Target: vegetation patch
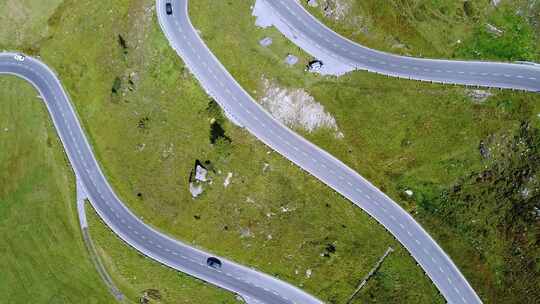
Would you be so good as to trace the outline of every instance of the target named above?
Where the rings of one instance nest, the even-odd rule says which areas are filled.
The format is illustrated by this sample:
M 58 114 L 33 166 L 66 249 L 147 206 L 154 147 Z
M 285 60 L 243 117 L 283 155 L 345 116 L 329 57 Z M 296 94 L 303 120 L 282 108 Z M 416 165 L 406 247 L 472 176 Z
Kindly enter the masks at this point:
M 516 12 L 516 5 L 511 5 L 507 2 L 503 3 L 493 13 L 488 16 L 486 23 L 479 23 L 474 26 L 473 32 L 470 38 L 466 39 L 456 51 L 456 56 L 466 58 L 476 58 L 515 61 L 519 60 L 524 61 L 531 61 L 538 60 L 540 55 L 534 31 L 532 26 L 523 12 Z
M 540 131 L 532 127 L 525 121 L 516 130 L 493 135 L 480 143 L 485 166 L 481 170 L 472 172 L 461 178 L 439 196 L 418 201 L 424 216 L 432 215 L 443 220 L 450 228 L 465 236 L 468 242 L 481 253 L 481 257 L 495 276 L 494 281 L 499 291 L 497 297 L 503 303 L 521 303 L 540 297 L 537 286 L 540 269 L 538 258 L 540 254 L 540 219 L 539 188 L 538 171 L 540 167 Z M 516 293 L 508 294 L 505 290 L 514 290 Z

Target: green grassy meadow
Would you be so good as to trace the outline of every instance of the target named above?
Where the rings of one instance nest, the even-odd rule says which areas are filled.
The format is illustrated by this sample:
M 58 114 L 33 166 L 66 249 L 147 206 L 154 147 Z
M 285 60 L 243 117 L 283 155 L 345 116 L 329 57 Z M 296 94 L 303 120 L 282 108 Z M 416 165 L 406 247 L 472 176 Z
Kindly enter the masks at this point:
M 197 1 L 189 6 L 193 22 L 211 48 L 239 82 L 255 97 L 261 98 L 261 83 L 263 78 L 276 80 L 284 87 L 305 89 L 335 117 L 344 138 L 338 141 L 330 132 L 321 131 L 310 134 L 297 130 L 303 135 L 347 163 L 399 202 L 422 222 L 451 256 L 481 296 L 489 302 L 518 303 L 535 297 L 535 292 L 523 282 L 539 283 L 529 279 L 539 271 L 533 266 L 529 271 L 525 271 L 509 248 L 516 243 L 511 235 L 500 239 L 501 230 L 508 229 L 519 231 L 504 223 L 486 225 L 489 236 L 483 239 L 485 247 L 470 239 L 479 237 L 458 223 L 447 220 L 444 213 L 427 211 L 425 203 L 444 204 L 445 212 L 460 212 L 461 221 L 488 221 L 500 206 L 493 201 L 506 201 L 504 197 L 495 196 L 495 200 L 476 201 L 487 210 L 481 213 L 473 212 L 471 207 L 452 210 L 453 201 L 446 199 L 445 193 L 468 176 L 484 170 L 489 164 L 482 156 L 479 150 L 480 143 L 494 136 L 508 136 L 517 131 L 523 122 L 538 128 L 539 97 L 534 94 L 507 91 L 491 90 L 492 96 L 483 102 L 472 101 L 469 88 L 437 85 L 394 79 L 362 72 L 355 72 L 339 78 L 305 74 L 303 69 L 309 58 L 272 28 L 264 30 L 253 27 L 254 18 L 249 16 L 252 3 Z M 378 20 L 380 36 L 389 37 L 396 34 L 415 48 L 413 54 L 423 56 L 472 58 L 506 60 L 533 60 L 538 52 L 533 23 L 529 24 L 527 18 L 511 15 L 523 2 L 502 2 L 497 9 L 476 7 L 467 19 L 457 17 L 464 8 L 458 1 L 442 1 L 429 4 L 425 1 L 353 1 L 353 8 L 370 7 L 369 16 Z M 399 285 L 382 274 L 360 296 L 360 302 L 380 301 L 385 285 Z M 464 42 L 479 41 L 468 49 L 461 45 L 451 48 L 430 36 L 447 37 L 439 31 L 449 31 L 442 23 L 451 23 L 456 26 L 451 28 Z M 499 41 L 482 31 L 485 22 L 493 22 L 506 31 Z M 353 28 L 345 17 L 345 22 L 332 22 L 313 9 L 317 16 L 345 35 Z M 368 35 L 362 43 L 385 50 L 391 50 L 373 35 Z M 494 44 L 503 46 L 507 39 L 523 41 L 497 53 L 490 53 Z M 301 58 L 299 66 L 288 68 L 283 60 L 291 52 Z M 522 247 L 528 256 L 535 256 L 534 233 L 524 243 L 533 244 Z M 257 43 L 265 37 L 271 37 L 275 43 L 265 49 Z M 456 7 L 456 14 L 436 15 L 433 10 L 455 11 L 447 7 Z M 415 14 L 428 16 L 421 21 L 410 16 L 410 6 L 414 7 Z M 529 218 L 525 231 L 535 231 L 535 220 Z M 406 32 L 417 31 L 426 35 L 408 35 L 395 33 L 396 30 Z M 412 189 L 415 194 L 411 199 L 404 194 L 404 189 Z M 416 39 L 420 36 L 434 44 L 441 44 L 435 47 Z M 470 191 L 462 196 L 486 197 Z M 534 15 L 537 8 L 532 6 L 525 16 Z M 505 170 L 499 170 L 500 178 L 513 178 L 504 175 Z M 383 297 L 385 303 L 397 300 Z M 517 27 L 524 28 L 523 32 L 513 31 Z M 521 205 L 520 200 L 508 203 Z M 488 242 L 499 244 L 487 247 Z M 510 212 L 506 216 L 520 216 Z M 508 157 L 519 157 L 516 152 Z M 354 19 L 354 10 L 348 16 Z M 477 50 L 486 51 L 478 56 Z M 527 210 L 535 212 L 530 205 Z
M 157 24 L 152 0 L 88 1 L 65 0 L 42 11 L 44 16 L 33 18 L 38 27 L 48 30 L 22 43 L 0 35 L 0 49 L 22 49 L 39 56 L 57 72 L 70 95 L 100 163 L 113 187 L 128 206 L 148 223 L 184 241 L 279 277 L 315 294 L 328 303 L 343 303 L 389 245 L 396 249 L 361 293 L 355 303 L 444 303 L 442 297 L 407 252 L 376 222 L 356 207 L 225 119 L 209 105 L 211 101 L 166 41 Z M 421 221 L 451 256 L 485 301 L 497 303 L 497 298 L 505 292 L 503 282 L 495 279 L 493 267 L 506 257 L 501 254 L 497 263 L 485 259 L 485 251 L 472 248 L 460 231 L 449 226 L 439 216 L 423 212 L 421 200 L 432 200 L 462 177 L 485 166 L 478 151 L 479 141 L 505 130 L 516 130 L 524 119 L 538 126 L 539 99 L 536 95 L 492 90 L 493 96 L 481 104 L 472 102 L 465 88 L 420 83 L 357 72 L 338 78 L 305 74 L 303 65 L 310 58 L 273 29 L 256 29 L 250 8 L 254 1 L 218 1 L 199 0 L 189 2 L 192 21 L 210 47 L 243 87 L 255 97 L 260 99 L 262 78 L 275 80 L 283 87 L 305 89 L 335 117 L 344 139 L 337 139 L 330 131 L 298 132 L 348 164 L 391 196 Z M 447 47 L 457 39 L 472 39 L 481 18 L 492 18 L 478 6 L 478 18 L 461 18 L 458 13 L 447 15 L 439 11 L 454 11 L 461 1 L 422 2 L 424 6 L 417 6 L 418 1 L 363 1 L 354 6 L 353 13 L 360 12 L 372 19 L 369 35 L 350 36 L 370 46 L 391 51 L 396 40 L 408 46 L 406 52 L 416 55 L 453 57 L 457 47 Z M 194 298 L 199 303 L 231 303 L 233 296 L 149 261 L 119 241 L 92 214 L 90 218 L 92 234 L 107 268 L 120 289 L 135 301 L 145 289 L 158 289 L 164 303 L 187 303 Z M 196 159 L 211 162 L 213 183 L 195 200 L 188 191 L 189 174 Z M 229 141 L 211 144 L 210 138 L 212 119 L 220 121 Z M 301 63 L 291 69 L 282 62 L 289 52 L 299 57 Z M 331 23 L 342 33 L 353 32 L 349 24 Z M 267 36 L 273 37 L 274 43 L 267 49 L 257 43 Z M 25 2 L 31 11 L 43 5 L 41 1 Z M 224 187 L 223 183 L 228 172 L 233 173 L 230 186 Z M 403 196 L 404 189 L 414 189 L 415 198 Z M 327 252 L 330 245 L 335 247 L 335 253 Z M 12 88 L 11 82 L 1 87 Z

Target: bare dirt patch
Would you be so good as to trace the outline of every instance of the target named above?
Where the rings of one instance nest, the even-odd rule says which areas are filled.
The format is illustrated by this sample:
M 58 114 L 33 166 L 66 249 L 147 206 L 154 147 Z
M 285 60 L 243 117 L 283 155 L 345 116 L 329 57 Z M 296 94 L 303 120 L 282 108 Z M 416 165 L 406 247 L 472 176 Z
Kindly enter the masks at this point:
M 325 111 L 324 106 L 319 103 L 303 89 L 289 89 L 280 87 L 276 82 L 267 79 L 263 79 L 262 84 L 264 95 L 260 100 L 261 105 L 270 112 L 272 116 L 289 127 L 296 128 L 300 128 L 308 132 L 312 132 L 318 129 L 327 129 L 332 130 L 339 134 L 338 127 L 335 118 L 329 113 Z

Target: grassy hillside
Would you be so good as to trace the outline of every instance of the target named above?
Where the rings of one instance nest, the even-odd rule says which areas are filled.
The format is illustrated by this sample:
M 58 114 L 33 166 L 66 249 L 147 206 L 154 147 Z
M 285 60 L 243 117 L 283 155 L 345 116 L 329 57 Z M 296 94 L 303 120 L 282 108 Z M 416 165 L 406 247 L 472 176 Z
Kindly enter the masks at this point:
M 188 242 L 283 278 L 312 292 L 329 301 L 340 301 L 346 298 L 389 245 L 397 249 L 387 264 L 387 276 L 400 282 L 399 286 L 389 288 L 389 296 L 431 303 L 437 292 L 414 262 L 385 231 L 370 218 L 315 180 L 268 149 L 243 131 L 223 121 L 223 127 L 231 142 L 215 145 L 210 143 L 211 120 L 221 113 L 213 111 L 208 98 L 168 45 L 156 23 L 152 1 L 119 1 L 105 4 L 89 1 L 65 1 L 47 22 L 54 34 L 33 51 L 57 71 L 71 96 L 101 163 L 115 188 L 133 210 L 151 224 Z M 214 182 L 199 199 L 193 200 L 188 190 L 188 177 L 196 159 L 209 160 L 215 169 L 213 175 Z M 223 187 L 226 172 L 234 172 L 229 188 Z M 334 254 L 323 256 L 330 243 L 337 248 Z M 17 48 L 8 41 L 1 41 L 2 48 Z M 263 172 L 266 162 L 270 169 Z
M 308 10 L 333 29 L 353 40 L 374 48 L 400 54 L 429 57 L 506 60 L 540 60 L 539 22 L 540 2 L 524 0 L 502 0 L 495 6 L 492 1 L 466 1 L 394 0 L 385 1 L 369 0 L 365 1 L 345 0 L 319 0 L 320 5 L 315 8 L 307 6 Z
M 36 91 L 28 84 L 12 77 L 1 76 L 0 81 L 0 167 L 0 237 L 2 241 L 0 248 L 0 290 L 2 303 L 111 303 L 113 299 L 90 261 L 80 233 L 75 201 L 74 179 L 45 107 L 40 99 L 36 98 Z
M 0 3 L 0 11 L 5 12 L 0 15 L 0 23 L 2 26 L 2 31 L 0 31 L 0 41 L 5 42 L 9 41 L 9 45 L 15 48 L 22 49 L 38 49 L 41 43 L 49 37 L 53 33 L 47 23 L 48 19 L 60 5 L 64 1 L 60 0 L 37 1 L 35 0 L 2 0 Z
M 424 207 L 427 201 L 436 204 L 445 197 L 446 192 L 466 177 L 482 171 L 486 164 L 479 147 L 491 137 L 516 132 L 524 121 L 538 128 L 540 105 L 538 95 L 494 90 L 486 91 L 490 96 L 485 100 L 471 99 L 472 89 L 444 86 L 392 79 L 367 73 L 354 73 L 338 78 L 307 75 L 303 70 L 309 58 L 273 29 L 261 30 L 253 27 L 254 19 L 249 16 L 252 3 L 227 3 L 217 4 L 210 1 L 198 1 L 190 6 L 195 25 L 220 59 L 245 88 L 257 97 L 262 98 L 262 79 L 271 78 L 288 88 L 302 88 L 311 94 L 334 116 L 344 135 L 344 139 L 337 139 L 329 132 L 321 131 L 310 134 L 299 130 L 305 136 L 332 153 L 356 169 L 399 202 L 422 222 L 447 251 L 483 298 L 490 302 L 523 302 L 536 297 L 529 287 L 518 288 L 523 281 L 537 284 L 535 267 L 526 272 L 520 261 L 521 256 L 512 255 L 508 249 L 520 231 L 496 242 L 505 246 L 478 247 L 471 239 L 477 237 L 473 232 L 468 237 L 442 214 L 427 211 Z M 389 29 L 398 30 L 397 24 L 390 26 L 382 20 L 395 20 L 392 15 L 403 25 L 399 29 L 421 32 L 423 27 L 434 29 L 430 32 L 449 31 L 438 18 L 424 18 L 423 23 L 415 22 L 403 6 L 412 5 L 414 1 L 358 1 L 353 4 L 359 6 L 369 5 L 387 7 L 380 14 L 377 24 L 383 36 L 390 36 Z M 474 30 L 490 18 L 496 18 L 520 7 L 517 3 L 503 3 L 496 9 L 485 6 L 484 19 L 454 19 L 455 27 L 472 29 L 461 37 L 474 40 Z M 379 301 L 390 302 L 399 300 L 386 296 L 385 288 L 400 285 L 383 274 L 359 297 L 365 302 Z M 441 57 L 449 47 L 440 41 L 427 39 L 437 44 L 438 48 L 410 40 L 424 54 Z M 427 15 L 440 6 L 460 6 L 463 2 L 451 1 L 429 3 L 425 1 L 414 12 Z M 284 58 L 289 52 L 299 56 L 300 64 L 293 68 L 285 67 Z M 483 242 L 492 242 L 500 238 L 500 231 L 494 230 L 495 223 L 485 228 L 490 232 Z M 533 256 L 538 247 L 533 233 L 525 256 Z M 265 49 L 257 44 L 263 37 L 272 37 L 274 43 Z M 536 37 L 524 35 L 525 45 L 536 44 Z M 534 231 L 538 220 L 529 218 L 527 229 Z M 481 56 L 475 58 L 516 59 L 509 56 Z M 446 200 L 447 212 L 452 212 L 454 202 Z M 375 39 L 366 44 L 385 49 Z M 340 28 L 331 18 L 318 16 L 325 21 Z M 454 211 L 463 215 L 473 211 L 466 208 Z M 413 198 L 403 194 L 406 189 L 414 190 Z M 483 204 L 491 211 L 499 205 Z M 511 20 L 530 21 L 514 16 Z M 531 29 L 534 23 L 521 24 Z M 526 212 L 534 212 L 530 203 Z M 342 19 L 354 18 L 352 13 Z M 501 178 L 508 172 L 500 170 Z M 513 275 L 502 279 L 507 272 Z M 477 220 L 471 215 L 465 219 Z M 403 34 L 403 39 L 413 38 Z M 538 265 L 534 258 L 531 265 Z M 522 204 L 518 199 L 513 204 Z M 475 10 L 479 15 L 482 10 Z
M 45 107 L 36 96 L 37 92 L 28 84 L 12 77 L 3 76 L 0 80 L 0 103 L 2 107 L 0 114 L 0 144 L 7 149 L 0 151 L 0 203 L 0 234 L 4 244 L 0 251 L 0 265 L 3 270 L 0 275 L 0 288 L 3 303 L 116 303 L 91 262 L 81 236 L 76 208 L 73 174 Z M 107 268 L 127 298 L 126 303 L 138 303 L 145 292 L 153 294 L 155 301 L 158 297 L 161 303 L 238 303 L 232 295 L 187 277 L 143 257 L 115 237 L 97 217 L 92 209 L 87 208 L 91 227 L 91 233 Z
M 487 105 L 496 111 L 499 120 L 512 120 L 516 122 L 513 127 L 505 127 L 485 135 L 476 144 L 481 162 L 481 168 L 473 168 L 446 186 L 428 179 L 405 180 L 400 185 L 415 188 L 416 195 L 412 199 L 418 206 L 419 217 L 448 245 L 454 243 L 446 231 L 451 231 L 467 241 L 479 259 L 476 263 L 485 265 L 477 270 L 476 276 L 484 281 L 486 298 L 498 303 L 521 303 L 538 299 L 539 270 L 538 253 L 540 249 L 539 220 L 540 205 L 537 200 L 536 190 L 538 163 L 539 98 L 535 95 L 504 92 L 489 99 Z M 322 6 L 311 10 L 319 18 L 347 37 L 365 44 L 398 53 L 424 56 L 510 61 L 521 60 L 540 61 L 540 3 L 536 1 L 502 0 L 495 7 L 491 1 L 385 1 L 363 1 L 329 0 L 329 11 Z M 336 19 L 336 3 L 350 5 L 350 10 Z M 358 26 L 357 20 L 377 21 Z M 397 45 L 391 38 L 399 36 Z M 380 33 L 385 37 L 384 41 L 378 39 Z
M 69 1 L 65 0 L 47 20 L 49 38 L 25 49 L 37 54 L 57 71 L 71 96 L 100 161 L 114 187 L 127 204 L 147 222 L 183 240 L 288 280 L 331 303 L 342 303 L 389 245 L 396 249 L 359 297 L 357 303 L 443 303 L 436 289 L 395 240 L 363 212 L 264 146 L 244 131 L 226 121 L 169 46 L 157 25 L 151 0 L 93 1 Z M 523 119 L 537 125 L 538 99 L 535 95 L 492 91 L 495 95 L 482 103 L 472 102 L 467 89 L 396 80 L 366 73 L 354 73 L 338 79 L 305 74 L 303 66 L 309 58 L 274 30 L 261 30 L 254 27 L 250 9 L 253 1 L 191 1 L 190 12 L 204 39 L 240 83 L 256 98 L 262 97 L 262 78 L 271 79 L 284 87 L 305 89 L 333 115 L 344 137 L 338 140 L 328 129 L 310 133 L 297 129 L 305 136 L 343 160 L 397 200 L 426 224 L 486 301 L 495 302 L 505 286 L 493 278 L 493 264 L 484 259 L 485 251 L 472 248 L 459 232 L 436 223 L 437 218 L 423 213 L 418 202 L 422 197 L 433 198 L 462 177 L 485 166 L 477 149 L 480 141 L 505 129 L 516 129 Z M 134 296 L 148 288 L 156 288 L 173 299 L 181 277 L 188 297 L 192 291 L 207 288 L 188 278 L 158 271 L 161 267 L 139 265 L 144 259 L 119 243 L 99 225 L 96 238 L 114 278 L 126 293 Z M 209 162 L 212 180 L 200 197 L 193 200 L 188 190 L 189 175 L 196 159 Z M 435 46 L 410 40 L 413 47 L 406 52 L 450 56 L 446 40 L 439 38 Z M 450 28 L 428 21 L 439 19 L 425 17 L 425 28 L 443 28 L 450 33 L 473 32 L 474 23 L 457 18 L 452 22 L 456 27 Z M 370 16 L 393 14 L 405 19 L 407 10 L 383 4 L 384 10 L 376 8 L 376 1 L 362 1 L 373 5 Z M 373 23 L 381 26 L 380 38 L 371 44 L 385 50 L 384 38 L 395 25 L 389 21 Z M 213 120 L 218 122 L 228 139 L 212 144 Z M 288 52 L 297 55 L 301 63 L 291 69 L 282 62 Z M 16 49 L 21 46 L 8 39 L 0 39 L 0 48 Z M 267 36 L 275 39 L 269 48 L 261 48 L 257 42 Z M 416 34 L 394 33 L 401 40 L 413 39 Z M 423 7 L 430 13 L 438 3 L 426 2 Z M 404 189 L 414 189 L 415 195 L 412 199 L 403 194 Z M 228 187 L 223 185 L 229 171 L 234 174 Z M 142 268 L 150 281 L 135 274 Z M 411 5 L 413 1 L 389 2 Z M 217 300 L 221 296 L 205 290 Z M 410 27 L 420 29 L 419 25 L 411 23 Z M 159 282 L 153 278 L 168 277 Z M 446 1 L 457 5 L 462 1 Z

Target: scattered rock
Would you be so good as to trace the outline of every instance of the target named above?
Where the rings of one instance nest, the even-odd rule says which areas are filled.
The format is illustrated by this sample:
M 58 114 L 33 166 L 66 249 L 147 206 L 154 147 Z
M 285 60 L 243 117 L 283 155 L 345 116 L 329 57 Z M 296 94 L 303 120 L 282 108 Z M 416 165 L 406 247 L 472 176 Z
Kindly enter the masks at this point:
M 290 66 L 296 65 L 295 64 L 299 61 L 298 57 L 295 56 L 291 54 L 288 54 L 288 55 L 285 60 L 285 63 Z
M 401 43 L 396 43 L 391 46 L 394 49 L 405 49 L 406 47 L 406 45 Z
M 487 31 L 495 36 L 500 37 L 504 32 L 493 25 L 488 23 L 487 25 L 486 23 L 486 29 Z
M 202 194 L 204 190 L 203 183 L 210 183 L 211 185 L 212 180 L 208 176 L 208 169 L 198 160 L 196 159 L 194 168 L 191 170 L 189 180 L 189 189 L 191 194 L 193 198 L 195 198 Z M 204 163 L 211 167 L 211 162 L 207 161 Z
M 230 172 L 226 175 L 228 176 L 226 177 L 223 184 L 225 188 L 229 186 L 230 183 L 233 176 L 233 174 L 234 173 Z
M 317 7 L 318 5 L 318 4 L 317 0 L 307 0 L 307 4 L 312 7 Z
M 195 179 L 201 182 L 206 182 L 207 180 L 207 178 L 208 170 L 202 166 L 198 160 L 196 161 L 195 172 Z
M 191 194 L 193 198 L 197 198 L 199 195 L 203 193 L 203 189 L 202 184 L 195 184 L 191 182 L 189 185 L 189 189 Z
M 324 3 L 320 6 L 325 16 L 334 20 L 337 21 L 343 20 L 351 9 L 351 0 L 324 0 Z
M 133 71 L 129 74 L 129 78 L 134 84 L 138 83 L 140 78 L 138 74 L 136 73 L 138 72 Z
M 282 213 L 287 213 L 292 211 L 293 210 L 287 207 L 281 206 L 281 209 Z
M 467 95 L 476 103 L 482 103 L 486 101 L 487 99 L 493 95 L 492 93 L 486 90 L 474 89 L 476 90 L 469 90 L 467 91 Z
M 270 46 L 273 42 L 272 38 L 268 37 L 267 37 L 263 38 L 263 39 L 259 41 L 259 43 L 262 47 L 266 47 Z
M 336 248 L 334 244 L 328 244 L 326 248 L 326 251 L 330 253 L 334 253 L 336 252 Z
M 253 235 L 250 229 L 248 228 L 241 228 L 240 230 L 240 234 L 241 238 L 245 238 L 252 237 Z

